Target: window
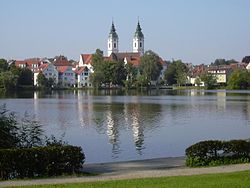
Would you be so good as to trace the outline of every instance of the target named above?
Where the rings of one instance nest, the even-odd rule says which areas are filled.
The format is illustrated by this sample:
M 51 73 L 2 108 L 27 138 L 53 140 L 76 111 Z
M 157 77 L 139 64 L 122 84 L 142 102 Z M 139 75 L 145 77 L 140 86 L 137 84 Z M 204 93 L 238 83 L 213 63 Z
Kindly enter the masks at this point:
M 84 75 L 87 76 L 88 76 L 88 72 L 84 72 Z
M 109 44 L 109 49 L 110 47 L 110 42 Z
M 136 43 L 134 43 L 134 44 L 136 48 Z
M 116 43 L 114 43 L 114 48 L 116 48 Z
M 142 47 L 142 43 L 140 41 L 140 49 Z

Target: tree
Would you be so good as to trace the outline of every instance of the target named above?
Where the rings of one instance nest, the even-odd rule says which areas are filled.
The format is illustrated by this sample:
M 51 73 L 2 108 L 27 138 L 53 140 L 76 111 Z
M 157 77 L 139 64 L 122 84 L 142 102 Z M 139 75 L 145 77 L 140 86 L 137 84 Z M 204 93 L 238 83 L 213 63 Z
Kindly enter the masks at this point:
M 140 71 L 141 74 L 149 81 L 156 81 L 158 79 L 162 69 L 162 65 L 160 61 L 160 57 L 155 53 L 152 51 L 147 51 L 141 58 L 141 62 L 139 67 Z
M 4 59 L 0 59 L 0 72 L 7 71 L 8 69 L 8 64 L 6 60 Z
M 177 61 L 176 64 L 176 73 L 175 78 L 176 76 L 176 82 L 179 86 L 182 85 L 186 84 L 187 78 L 187 68 L 184 63 L 180 62 L 182 61 Z
M 235 70 L 231 75 L 228 82 L 228 88 L 231 89 L 248 89 L 250 86 L 250 72 L 249 72 L 246 70 Z
M 43 132 L 44 132 L 41 125 L 38 121 L 35 120 L 35 116 L 30 116 L 26 111 L 22 119 L 18 129 L 19 144 L 18 145 L 19 147 L 28 148 L 40 146 L 43 144 L 43 138 L 42 140 Z
M 176 60 L 178 61 L 173 60 L 173 62 L 169 64 L 169 65 L 164 74 L 164 77 L 167 82 L 167 84 L 171 85 L 175 84 L 182 85 L 186 83 L 187 77 L 187 70 L 188 72 L 186 65 L 180 60 Z
M 14 75 L 11 71 L 7 71 L 5 72 L 0 72 L 0 88 L 1 88 L 6 91 L 8 91 L 15 90 L 18 84 L 18 78 L 20 78 L 16 75 Z
M 9 112 L 6 108 L 6 106 L 5 104 L 0 106 L 0 149 L 3 149 L 16 147 L 19 141 L 18 136 L 18 132 L 17 124 L 16 120 L 15 115 L 13 112 Z
M 20 71 L 19 75 L 18 84 L 19 85 L 33 85 L 33 74 L 31 70 L 27 68 L 22 68 Z
M 138 71 L 136 67 L 134 67 L 131 63 L 127 63 L 125 66 L 126 74 L 126 80 L 124 80 L 124 84 L 127 89 L 131 88 L 136 81 L 136 76 L 138 75 Z
M 95 55 L 94 53 L 92 59 L 92 64 L 94 72 L 90 76 L 90 80 L 93 85 L 95 88 L 99 88 L 101 85 L 105 77 L 103 71 L 104 62 L 103 53 L 100 49 L 96 49 Z
M 197 77 L 195 80 L 195 83 L 198 87 L 201 86 L 202 83 L 200 82 L 202 82 L 200 78 L 201 77 Z
M 44 74 L 41 72 L 40 71 L 37 77 L 37 82 L 39 87 L 42 88 L 47 88 L 48 84 L 48 81 Z
M 204 83 L 207 89 L 213 89 L 215 86 L 217 82 L 216 76 L 210 73 L 205 73 L 201 75 L 201 79 Z

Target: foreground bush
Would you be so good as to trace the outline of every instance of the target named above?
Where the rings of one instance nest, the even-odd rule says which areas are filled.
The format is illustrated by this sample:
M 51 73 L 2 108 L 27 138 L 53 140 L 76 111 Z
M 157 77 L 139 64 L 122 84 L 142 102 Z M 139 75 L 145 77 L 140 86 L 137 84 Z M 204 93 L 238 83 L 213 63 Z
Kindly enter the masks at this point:
M 187 158 L 186 161 L 186 165 L 192 167 L 205 166 L 209 166 L 222 165 L 229 164 L 246 163 L 250 162 L 250 142 L 243 140 L 220 141 L 217 140 L 212 140 L 208 141 L 205 141 L 199 142 L 191 146 L 186 149 L 186 154 Z
M 70 146 L 49 146 L 45 147 L 26 148 L 20 149 L 0 149 L 0 179 L 5 179 L 20 178 L 29 177 L 50 176 L 76 173 L 80 171 L 84 162 L 85 156 L 80 147 Z

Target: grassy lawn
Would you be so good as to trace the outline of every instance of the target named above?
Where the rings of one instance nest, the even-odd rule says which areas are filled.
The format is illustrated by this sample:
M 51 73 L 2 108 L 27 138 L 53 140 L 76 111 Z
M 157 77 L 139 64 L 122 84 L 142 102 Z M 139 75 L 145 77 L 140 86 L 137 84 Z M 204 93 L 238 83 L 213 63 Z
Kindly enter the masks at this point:
M 138 188 L 181 188 L 185 187 L 190 188 L 206 188 L 210 187 L 227 188 L 245 188 L 250 187 L 250 171 L 245 171 L 243 172 L 230 173 L 220 174 L 205 175 L 185 176 L 174 177 L 152 178 L 143 179 L 127 180 L 107 181 L 99 182 L 87 183 L 69 184 L 53 185 L 31 186 L 38 188 L 100 188 L 125 188 L 129 187 Z

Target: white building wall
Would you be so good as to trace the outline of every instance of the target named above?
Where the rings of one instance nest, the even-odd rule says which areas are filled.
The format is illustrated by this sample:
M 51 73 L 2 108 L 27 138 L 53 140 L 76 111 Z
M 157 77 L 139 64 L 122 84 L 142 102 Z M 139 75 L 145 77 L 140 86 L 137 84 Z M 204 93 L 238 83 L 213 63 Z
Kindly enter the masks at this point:
M 53 78 L 52 79 L 54 80 L 55 84 L 58 84 L 58 72 L 56 68 L 53 64 L 49 64 L 47 68 L 43 71 L 43 73 L 47 79 Z
M 134 37 L 133 40 L 133 51 L 134 53 L 138 53 L 139 52 L 141 56 L 144 54 L 144 40 L 145 39 L 141 38 Z
M 73 68 L 69 66 L 67 70 L 64 73 L 60 73 L 59 76 L 59 82 L 61 86 L 66 87 L 74 87 L 76 83 L 75 72 L 71 69 Z
M 118 53 L 119 51 L 119 39 L 117 38 L 113 38 L 109 37 L 108 40 L 108 56 L 112 55 L 110 54 L 113 53 Z

